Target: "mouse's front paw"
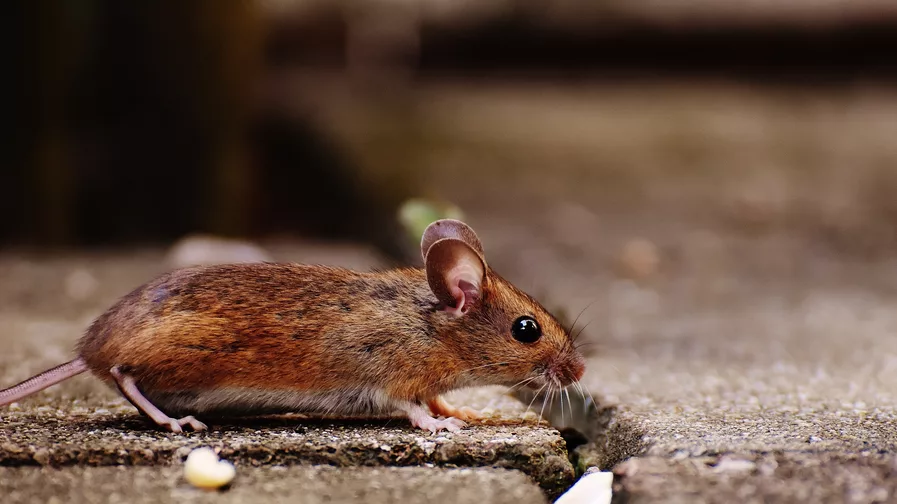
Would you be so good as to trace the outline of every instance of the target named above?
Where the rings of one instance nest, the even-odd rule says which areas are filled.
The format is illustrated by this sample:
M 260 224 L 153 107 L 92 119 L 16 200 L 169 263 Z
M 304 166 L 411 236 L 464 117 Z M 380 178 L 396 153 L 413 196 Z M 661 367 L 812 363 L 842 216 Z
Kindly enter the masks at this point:
M 405 409 L 409 420 L 413 426 L 429 431 L 434 434 L 441 430 L 445 430 L 451 432 L 456 432 L 467 425 L 465 422 L 457 418 L 451 417 L 440 419 L 435 418 L 427 413 L 420 404 L 409 403 Z
M 463 407 L 457 408 L 448 403 L 445 399 L 440 396 L 428 401 L 428 406 L 435 416 L 454 417 L 466 421 L 482 418 L 482 413 L 470 407 Z
M 438 419 L 428 416 L 426 418 L 418 419 L 413 425 L 422 429 L 427 430 L 434 434 L 435 434 L 441 430 L 445 430 L 451 432 L 457 432 L 467 425 L 464 421 L 451 417 L 443 419 Z

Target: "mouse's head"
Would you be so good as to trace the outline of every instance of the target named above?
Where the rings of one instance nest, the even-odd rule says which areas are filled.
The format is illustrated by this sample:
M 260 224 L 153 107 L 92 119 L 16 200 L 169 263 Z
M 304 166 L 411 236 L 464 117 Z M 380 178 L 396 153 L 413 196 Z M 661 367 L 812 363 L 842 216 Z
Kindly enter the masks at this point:
M 584 372 L 584 360 L 566 329 L 539 302 L 504 279 L 487 266 L 480 241 L 472 229 L 460 221 L 447 219 L 434 222 L 423 233 L 421 245 L 429 286 L 440 302 L 440 308 L 448 314 L 448 320 L 440 332 L 453 346 L 463 366 L 460 382 L 472 385 L 483 384 L 527 385 L 532 388 L 559 389 L 579 380 Z

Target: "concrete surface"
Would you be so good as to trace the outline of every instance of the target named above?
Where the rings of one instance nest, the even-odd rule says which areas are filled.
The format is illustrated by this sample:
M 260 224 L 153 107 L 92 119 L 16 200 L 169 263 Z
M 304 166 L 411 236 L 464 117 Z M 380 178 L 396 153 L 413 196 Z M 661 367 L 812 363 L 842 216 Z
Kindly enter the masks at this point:
M 234 503 L 257 502 L 309 504 L 363 502 L 375 504 L 399 502 L 413 504 L 430 502 L 536 504 L 547 502 L 538 487 L 519 472 L 499 469 L 437 469 L 422 467 L 390 468 L 337 468 L 324 466 L 306 467 L 275 466 L 262 468 L 238 467 L 238 476 L 228 489 L 212 492 L 193 488 L 184 480 L 179 467 L 76 467 L 63 470 L 28 467 L 0 468 L 0 492 L 4 503 L 43 504 L 64 502 L 74 504 L 117 503 Z
M 791 502 L 844 503 L 893 502 L 897 485 L 897 460 L 893 454 L 883 454 L 872 451 L 851 452 L 845 451 L 779 451 L 764 453 L 740 450 L 740 453 L 723 455 L 666 457 L 650 456 L 637 457 L 621 464 L 615 470 L 617 480 L 614 491 L 619 502 L 670 502 L 674 503 Z
M 550 493 L 555 494 L 572 483 L 574 476 L 563 439 L 553 429 L 537 426 L 533 421 L 515 420 L 503 421 L 501 426 L 480 425 L 455 433 L 432 435 L 412 429 L 406 420 L 394 419 L 372 424 L 368 421 L 341 420 L 335 423 L 304 419 L 246 419 L 223 426 L 212 424 L 210 432 L 178 436 L 157 430 L 135 414 L 130 406 L 121 405 L 113 410 L 59 409 L 43 407 L 21 412 L 5 413 L 0 423 L 0 466 L 61 466 L 168 465 L 181 463 L 193 447 L 208 446 L 219 449 L 222 457 L 245 466 L 320 464 L 344 467 L 369 466 L 499 467 L 520 470 Z
M 897 448 L 895 341 L 897 318 L 892 310 L 893 294 L 864 292 L 854 288 L 818 289 L 810 294 L 789 299 L 756 298 L 720 313 L 698 317 L 687 309 L 661 315 L 663 322 L 641 319 L 632 330 L 653 339 L 634 337 L 597 360 L 589 383 L 594 390 L 622 405 L 615 420 L 641 432 L 646 458 L 633 460 L 619 468 L 619 488 L 637 502 L 670 502 L 714 502 L 753 501 L 776 502 L 881 502 L 895 499 L 892 465 Z M 755 462 L 732 474 L 713 468 L 721 456 Z M 619 438 L 624 447 L 632 438 Z

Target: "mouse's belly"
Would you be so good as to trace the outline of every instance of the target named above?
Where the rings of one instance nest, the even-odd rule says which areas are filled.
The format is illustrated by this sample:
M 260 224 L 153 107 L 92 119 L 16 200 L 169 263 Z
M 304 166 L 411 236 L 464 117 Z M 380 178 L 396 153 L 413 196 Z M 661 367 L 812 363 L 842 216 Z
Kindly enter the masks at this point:
M 165 413 L 173 416 L 192 415 L 248 416 L 253 415 L 295 413 L 350 415 L 386 414 L 395 411 L 395 402 L 381 389 L 366 387 L 359 387 L 351 389 L 324 391 L 307 391 L 280 389 L 220 388 L 215 389 L 174 392 L 144 392 L 147 398 Z

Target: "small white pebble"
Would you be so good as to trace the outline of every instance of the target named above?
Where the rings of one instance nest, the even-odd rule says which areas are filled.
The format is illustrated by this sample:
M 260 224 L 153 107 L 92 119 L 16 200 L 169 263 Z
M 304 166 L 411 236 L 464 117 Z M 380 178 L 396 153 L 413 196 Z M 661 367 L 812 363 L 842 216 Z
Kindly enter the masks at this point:
M 187 457 L 184 468 L 184 475 L 187 481 L 194 486 L 205 489 L 216 489 L 226 485 L 234 479 L 236 473 L 235 468 L 230 462 L 219 460 L 216 453 L 211 448 L 203 447 L 192 451 Z
M 610 504 L 612 497 L 613 472 L 597 472 L 587 473 L 565 493 L 556 500 L 554 504 Z

